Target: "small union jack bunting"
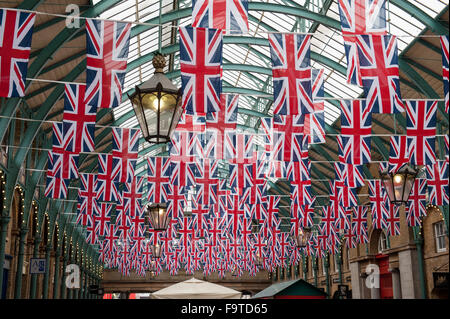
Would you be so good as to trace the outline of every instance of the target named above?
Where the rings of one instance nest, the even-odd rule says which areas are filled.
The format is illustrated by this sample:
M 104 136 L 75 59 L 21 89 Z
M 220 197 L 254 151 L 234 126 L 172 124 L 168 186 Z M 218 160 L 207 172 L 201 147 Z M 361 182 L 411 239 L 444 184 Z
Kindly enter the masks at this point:
M 324 118 L 325 120 L 324 103 L 324 69 L 312 69 L 312 94 L 314 107 L 314 111 L 310 113 L 305 114 L 304 127 L 304 134 L 306 135 L 308 140 L 308 144 L 320 144 L 326 142 L 325 131 L 325 125 Z
M 248 0 L 192 0 L 192 26 L 195 27 L 211 28 L 225 30 L 229 33 L 234 34 L 248 33 Z
M 405 208 L 406 215 L 406 219 L 409 226 L 420 226 L 421 222 L 421 218 L 427 215 L 426 207 L 427 199 L 427 180 L 422 178 L 416 178 L 413 185 L 408 201 Z
M 429 165 L 436 162 L 435 148 L 436 130 L 436 114 L 438 102 L 437 101 L 415 100 L 406 100 L 407 122 L 406 130 L 409 158 L 411 165 Z
M 400 90 L 399 69 L 398 62 L 397 41 L 396 37 L 391 35 L 357 35 L 358 49 L 361 76 L 363 85 L 370 111 L 374 113 L 383 113 L 387 114 L 404 112 L 404 105 L 402 101 Z
M 119 189 L 119 182 L 117 182 L 120 171 L 120 164 L 118 159 L 114 158 L 112 154 L 98 154 L 98 170 L 96 190 L 97 194 L 97 200 L 101 201 L 110 202 L 118 202 L 121 198 L 121 193 Z
M 431 165 L 426 165 L 426 174 L 428 189 L 429 196 L 428 201 L 429 199 L 430 204 L 438 206 L 444 205 L 449 205 L 449 165 L 447 161 L 438 161 Z
M 445 112 L 449 114 L 449 36 L 447 35 L 445 36 L 441 36 L 440 39 L 442 51 L 443 71 L 443 76 L 444 96 Z
M 93 152 L 95 148 L 94 135 L 96 119 L 96 114 L 97 110 L 96 106 L 90 106 L 85 103 L 85 92 L 86 86 L 79 84 L 66 84 L 65 87 L 63 122 L 64 135 L 74 144 L 70 147 L 75 153 L 86 152 Z
M 211 138 L 207 140 L 211 140 L 214 146 L 214 152 L 206 154 L 219 160 L 221 159 L 225 159 L 225 137 L 227 133 L 235 132 L 237 125 L 237 114 L 238 110 L 239 96 L 234 94 L 221 94 L 220 109 L 218 112 L 208 113 L 206 117 L 206 131 L 211 133 Z
M 180 41 L 180 60 L 181 84 L 183 92 L 182 99 L 182 106 L 187 114 L 206 114 L 212 112 L 218 112 L 220 109 L 220 95 L 222 91 L 221 73 L 222 57 L 222 34 L 220 30 L 214 29 L 183 27 L 179 27 Z
M 85 102 L 90 106 L 100 108 L 112 108 L 117 107 L 121 103 L 122 97 L 123 84 L 125 78 L 131 30 L 131 24 L 120 22 L 90 19 L 86 19 L 87 60 L 86 81 L 86 94 Z
M 391 136 L 390 139 L 389 167 L 389 172 L 394 174 L 402 167 L 409 162 L 409 152 L 408 147 L 407 136 Z
M 370 109 L 365 100 L 341 100 L 341 135 L 337 137 L 339 148 L 339 162 L 358 165 L 369 163 L 371 159 L 370 149 L 371 141 L 371 135 L 372 115 Z
M 141 132 L 139 129 L 119 128 L 112 128 L 113 138 L 112 153 L 113 159 L 117 160 L 119 167 L 118 169 L 119 173 L 116 177 L 115 181 L 119 182 L 128 183 L 132 182 L 133 178 L 135 174 L 135 169 L 137 161 L 138 156 L 139 140 Z
M 28 64 L 31 46 L 34 23 L 36 14 L 13 9 L 2 9 L 0 11 L 0 58 L 1 62 L 0 75 L 0 97 L 23 97 L 25 94 L 25 85 L 28 68 Z
M 66 179 L 71 179 L 78 178 L 78 163 L 79 155 L 73 151 L 71 140 L 75 138 L 72 136 L 69 138 L 63 134 L 63 123 L 59 123 L 55 122 L 53 125 L 53 143 L 52 150 L 48 152 L 49 158 L 49 164 L 48 175 L 59 178 Z
M 388 214 L 385 203 L 385 191 L 382 184 L 382 180 L 368 180 L 369 192 L 369 197 L 371 205 L 371 210 L 372 224 L 375 229 L 385 228 L 385 219 Z
M 362 82 L 360 68 L 358 52 L 358 39 L 355 35 L 370 34 L 387 34 L 385 0 L 339 0 L 338 2 L 342 34 L 343 34 L 345 50 L 347 59 L 347 83 L 362 86 Z
M 55 176 L 47 175 L 46 180 L 46 185 L 44 195 L 49 198 L 58 199 L 63 199 L 67 198 L 68 192 L 68 188 L 70 180 L 56 177 Z
M 387 199 L 385 202 L 387 214 L 386 219 L 385 217 L 386 222 L 386 226 L 387 234 L 390 236 L 396 236 L 400 235 L 400 217 L 399 213 L 400 209 L 400 207 L 401 206 L 390 203 Z
M 273 108 L 273 114 L 278 115 L 293 115 L 304 114 L 314 112 L 314 104 L 312 99 L 311 78 L 310 53 L 310 43 L 311 39 L 310 35 L 281 34 L 269 33 L 269 42 L 271 53 L 274 97 Z
M 308 151 L 307 143 L 305 143 L 306 139 L 304 136 L 304 115 L 274 115 L 273 119 L 272 152 L 272 159 L 279 161 L 292 162 L 298 162 L 307 157 Z

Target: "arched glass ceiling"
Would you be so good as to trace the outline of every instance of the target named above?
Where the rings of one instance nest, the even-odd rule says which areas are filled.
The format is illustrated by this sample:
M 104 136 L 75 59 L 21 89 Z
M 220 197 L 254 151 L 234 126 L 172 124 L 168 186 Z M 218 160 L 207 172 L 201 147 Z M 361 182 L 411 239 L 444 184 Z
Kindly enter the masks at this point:
M 325 68 L 325 90 L 328 95 L 337 98 L 357 98 L 362 92 L 362 88 L 347 84 L 341 70 L 345 70 L 346 62 L 342 37 L 339 31 L 315 22 L 289 15 L 268 11 L 259 11 L 249 10 L 249 34 L 242 37 L 229 36 L 228 41 L 224 41 L 223 51 L 224 65 L 223 81 L 224 91 L 229 92 L 237 91 L 237 87 L 261 92 L 257 94 L 241 94 L 239 109 L 247 109 L 270 114 L 270 98 L 272 93 L 270 53 L 267 45 L 244 44 L 249 37 L 256 40 L 267 40 L 267 32 L 315 32 L 310 47 L 316 58 L 312 63 L 312 68 Z M 175 83 L 180 87 L 178 45 L 178 33 L 174 26 L 186 26 L 191 24 L 190 9 L 182 11 L 178 20 L 163 24 L 161 36 L 157 26 L 132 37 L 130 44 L 128 64 L 159 49 L 160 37 L 162 49 L 173 45 L 170 60 L 165 70 Z M 178 1 L 168 0 L 125 0 L 99 17 L 108 19 L 145 22 L 151 19 L 158 20 L 159 15 L 192 7 L 191 0 Z M 390 33 L 398 36 L 398 48 L 401 53 L 425 27 L 425 24 L 406 12 L 392 1 L 388 0 L 388 29 Z M 323 14 L 332 19 L 339 21 L 339 15 L 337 1 L 321 0 L 262 0 L 257 3 L 279 4 L 283 6 L 306 9 L 314 13 Z M 154 70 L 150 60 L 127 72 L 125 83 L 125 92 L 150 78 Z M 114 109 L 114 118 L 119 125 L 125 127 L 139 127 L 131 106 L 127 98 L 118 108 Z M 447 2 L 439 0 L 420 1 L 411 0 L 407 1 L 434 18 L 446 7 Z M 329 101 L 325 102 L 326 122 L 331 125 L 339 116 L 339 109 Z M 259 120 L 240 111 L 238 118 L 239 124 L 254 127 Z M 319 61 L 321 58 L 330 60 L 342 67 L 340 71 Z M 242 71 L 241 65 L 261 67 L 260 72 Z M 153 155 L 159 153 L 161 149 L 155 149 L 147 155 Z M 143 143 L 140 150 L 150 146 L 146 143 Z M 143 166 L 136 173 L 142 172 Z M 93 0 L 94 4 L 100 0 Z

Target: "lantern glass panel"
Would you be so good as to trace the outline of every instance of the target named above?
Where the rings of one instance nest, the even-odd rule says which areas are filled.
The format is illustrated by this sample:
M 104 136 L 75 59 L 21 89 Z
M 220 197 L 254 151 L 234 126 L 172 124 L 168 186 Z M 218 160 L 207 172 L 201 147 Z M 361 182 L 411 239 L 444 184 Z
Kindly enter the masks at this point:
M 415 176 L 410 174 L 407 174 L 406 176 L 406 180 L 404 184 L 404 192 L 402 200 L 405 202 L 408 200 L 410 193 L 414 184 L 415 178 Z

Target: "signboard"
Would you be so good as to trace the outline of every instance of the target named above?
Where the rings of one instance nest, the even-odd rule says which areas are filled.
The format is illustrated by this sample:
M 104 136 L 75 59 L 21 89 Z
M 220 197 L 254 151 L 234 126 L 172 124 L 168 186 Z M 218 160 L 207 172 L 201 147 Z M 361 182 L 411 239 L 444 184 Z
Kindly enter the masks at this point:
M 349 286 L 347 285 L 338 285 L 338 288 L 339 296 L 344 297 L 346 297 L 348 293 L 348 290 Z
M 41 274 L 45 273 L 46 269 L 46 259 L 36 258 L 31 258 L 30 261 L 30 274 Z
M 433 272 L 433 278 L 434 288 L 441 289 L 448 289 L 449 281 L 449 273 L 447 272 Z

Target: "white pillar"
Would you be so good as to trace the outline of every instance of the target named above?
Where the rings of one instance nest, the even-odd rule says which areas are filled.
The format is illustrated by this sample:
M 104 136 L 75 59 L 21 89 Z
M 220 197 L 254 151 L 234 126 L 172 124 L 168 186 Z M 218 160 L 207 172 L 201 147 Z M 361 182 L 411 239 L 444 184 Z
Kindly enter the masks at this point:
M 417 279 L 418 275 L 417 262 L 417 252 L 412 250 L 407 250 L 399 252 L 399 270 L 400 274 L 401 295 L 403 299 L 413 299 L 420 298 L 419 283 Z
M 390 269 L 388 270 L 392 273 L 393 299 L 401 299 L 402 297 L 401 290 L 400 275 L 398 267 L 393 269 Z
M 350 265 L 351 276 L 352 290 L 352 299 L 360 299 L 364 298 L 361 294 L 361 285 L 360 270 L 359 263 L 357 262 L 351 262 Z

